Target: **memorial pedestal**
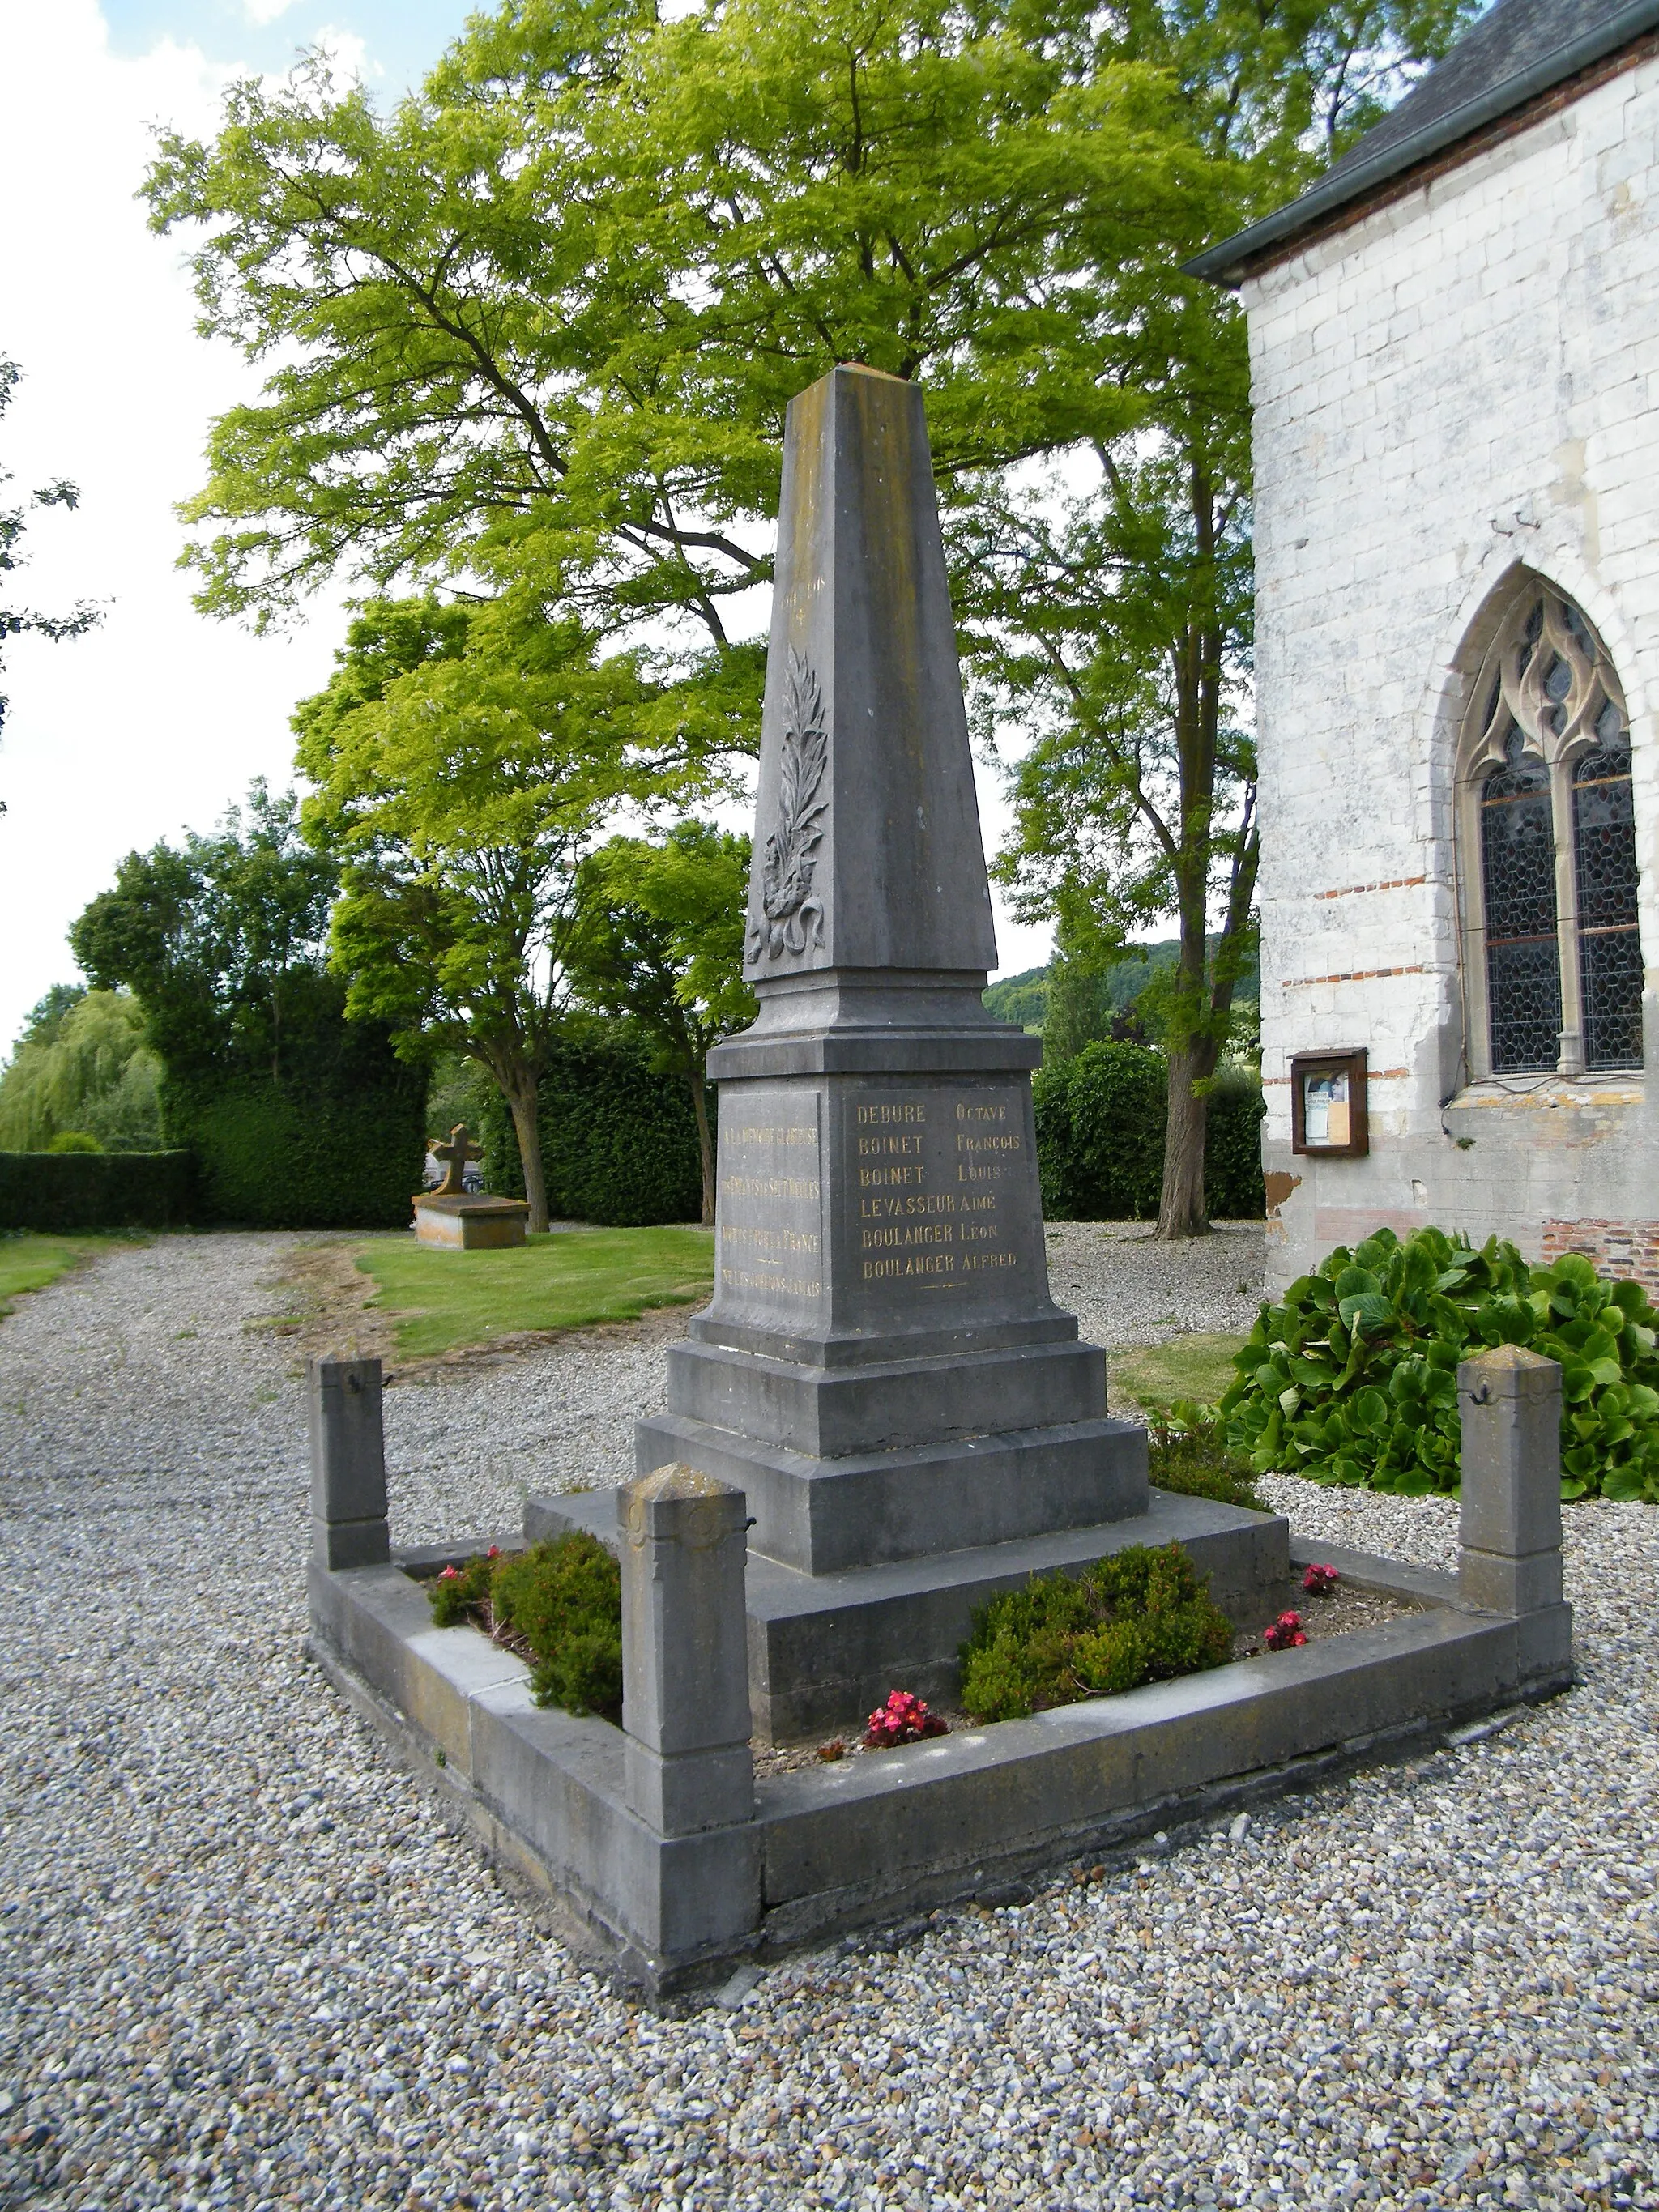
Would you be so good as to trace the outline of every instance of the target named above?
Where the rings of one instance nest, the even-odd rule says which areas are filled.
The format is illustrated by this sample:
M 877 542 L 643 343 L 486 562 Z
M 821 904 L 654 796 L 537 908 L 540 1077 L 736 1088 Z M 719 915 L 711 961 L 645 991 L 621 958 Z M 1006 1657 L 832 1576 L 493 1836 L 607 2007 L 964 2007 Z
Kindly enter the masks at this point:
M 434 1194 L 417 1196 L 413 1201 L 416 1238 L 422 1243 L 453 1249 L 497 1249 L 524 1246 L 529 1207 L 525 1201 L 482 1194 Z

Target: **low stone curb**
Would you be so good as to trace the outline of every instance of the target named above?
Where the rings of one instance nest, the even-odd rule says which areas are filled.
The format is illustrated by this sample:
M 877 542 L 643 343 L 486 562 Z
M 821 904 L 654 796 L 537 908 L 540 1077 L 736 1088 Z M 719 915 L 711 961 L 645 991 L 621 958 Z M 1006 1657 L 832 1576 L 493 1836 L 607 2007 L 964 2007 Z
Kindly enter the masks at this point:
M 401 1563 L 312 1573 L 313 1648 L 322 1665 L 401 1749 L 434 1776 L 491 1854 L 573 1913 L 622 1979 L 654 1999 L 726 1977 L 737 1963 L 1002 1886 L 1039 1869 L 1316 1781 L 1342 1765 L 1400 1755 L 1479 1715 L 1565 1687 L 1571 1679 L 1570 1610 L 1564 1605 L 1506 1617 L 1457 1602 L 1455 1578 L 1346 1551 L 1332 1561 L 1355 1583 L 1411 1597 L 1430 1609 L 1364 1631 L 1125 1693 L 846 1763 L 770 1777 L 757 1790 L 754 1819 L 687 1836 L 659 1836 L 627 1808 L 624 1734 L 604 1722 L 533 1706 L 525 1664 L 469 1628 L 434 1629 L 426 1595 Z

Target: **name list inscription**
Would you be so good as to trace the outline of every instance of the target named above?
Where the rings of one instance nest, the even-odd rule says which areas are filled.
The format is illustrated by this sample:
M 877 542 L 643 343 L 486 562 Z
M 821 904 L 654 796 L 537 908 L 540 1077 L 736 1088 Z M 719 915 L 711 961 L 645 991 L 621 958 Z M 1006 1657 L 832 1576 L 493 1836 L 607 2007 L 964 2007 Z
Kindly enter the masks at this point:
M 753 1093 L 720 1122 L 718 1268 L 721 1289 L 740 1302 L 796 1307 L 817 1304 L 822 1291 L 822 1194 L 817 1098 L 810 1095 Z
M 1023 1101 L 1018 1094 L 968 1096 L 945 1091 L 915 1097 L 890 1097 L 854 1103 L 847 1130 L 856 1189 L 859 1265 L 863 1281 L 917 1288 L 946 1288 L 1021 1267 L 1020 1231 L 1030 1229 L 1036 1200 L 1026 1153 Z M 1004 1219 L 1004 1195 L 1012 1198 L 1018 1219 Z M 1017 1179 L 1006 1194 L 999 1188 L 1008 1176 Z

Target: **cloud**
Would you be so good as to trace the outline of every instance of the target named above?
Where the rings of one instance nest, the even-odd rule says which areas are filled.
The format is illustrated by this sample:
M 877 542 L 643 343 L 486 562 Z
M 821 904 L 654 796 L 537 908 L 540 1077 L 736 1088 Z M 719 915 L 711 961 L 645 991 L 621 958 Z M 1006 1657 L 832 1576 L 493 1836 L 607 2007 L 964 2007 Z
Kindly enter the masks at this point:
M 244 11 L 246 20 L 256 26 L 264 27 L 278 19 L 294 3 L 294 0 L 244 0 Z
M 88 598 L 111 602 L 102 628 L 76 641 L 9 641 L 1 685 L 12 702 L 0 748 L 0 1054 L 48 985 L 73 973 L 64 932 L 126 851 L 212 823 L 258 773 L 283 785 L 290 775 L 292 704 L 325 679 L 343 625 L 337 605 L 326 605 L 290 640 L 262 640 L 197 615 L 176 560 L 185 537 L 173 505 L 201 485 L 209 419 L 258 391 L 258 377 L 230 348 L 201 341 L 179 240 L 152 237 L 135 194 L 153 151 L 153 120 L 205 135 L 216 129 L 225 84 L 245 71 L 167 40 L 139 58 L 113 54 L 94 0 L 55 0 L 52 7 L 10 10 L 0 96 L 0 299 L 4 299 L 3 348 L 25 374 L 0 428 L 0 460 L 23 489 L 62 474 L 81 485 L 80 510 L 45 514 L 32 522 L 14 597 L 52 611 Z

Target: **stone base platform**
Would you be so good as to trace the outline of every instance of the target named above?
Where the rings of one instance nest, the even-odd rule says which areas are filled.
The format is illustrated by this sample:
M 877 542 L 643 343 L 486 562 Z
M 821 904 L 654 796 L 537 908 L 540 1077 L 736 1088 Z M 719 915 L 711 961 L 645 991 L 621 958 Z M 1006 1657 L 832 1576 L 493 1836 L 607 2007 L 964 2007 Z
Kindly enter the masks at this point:
M 1181 1542 L 1211 1580 L 1212 1594 L 1238 1627 L 1264 1625 L 1280 1603 L 1290 1563 L 1287 1523 L 1281 1518 L 1146 1488 L 1141 1474 L 1141 1494 L 1151 1508 L 1101 1524 L 828 1575 L 807 1575 L 751 1550 L 746 1579 L 750 1698 L 756 1741 L 765 1747 L 854 1727 L 896 1686 L 937 1704 L 953 1702 L 958 1689 L 957 1655 L 978 1607 L 1040 1572 L 1077 1572 L 1128 1545 Z M 525 1538 L 534 1542 L 579 1528 L 617 1548 L 617 1491 L 530 1498 L 525 1510 Z
M 525 1246 L 529 1207 L 526 1201 L 482 1194 L 434 1194 L 417 1196 L 413 1202 L 416 1238 L 423 1244 L 457 1249 L 502 1249 Z
M 471 1628 L 434 1629 L 425 1592 L 399 1563 L 311 1573 L 312 1650 L 333 1680 L 500 1862 L 544 1898 L 556 1922 L 653 1999 L 723 1978 L 737 1963 L 823 1941 L 840 1930 L 998 1890 L 1040 1871 L 1320 1781 L 1351 1765 L 1404 1755 L 1484 1712 L 1563 1687 L 1571 1680 L 1570 1608 L 1559 1604 L 1515 1618 L 1480 1611 L 1460 1601 L 1456 1579 L 1347 1553 L 1342 1569 L 1355 1582 L 1411 1596 L 1429 1608 L 1364 1631 L 1109 1698 L 762 1782 L 752 1819 L 692 1836 L 661 1837 L 627 1808 L 623 1733 L 604 1722 L 533 1706 L 525 1665 Z
M 959 1547 L 992 1545 L 1144 1515 L 1148 1494 L 1146 1432 L 1140 1426 L 1110 1418 L 1088 1418 L 823 1458 L 672 1412 L 636 1424 L 635 1450 L 640 1474 L 672 1462 L 688 1463 L 744 1491 L 755 1521 L 754 1551 L 815 1577 L 924 1557 L 939 1550 L 941 1529 L 951 1529 Z

